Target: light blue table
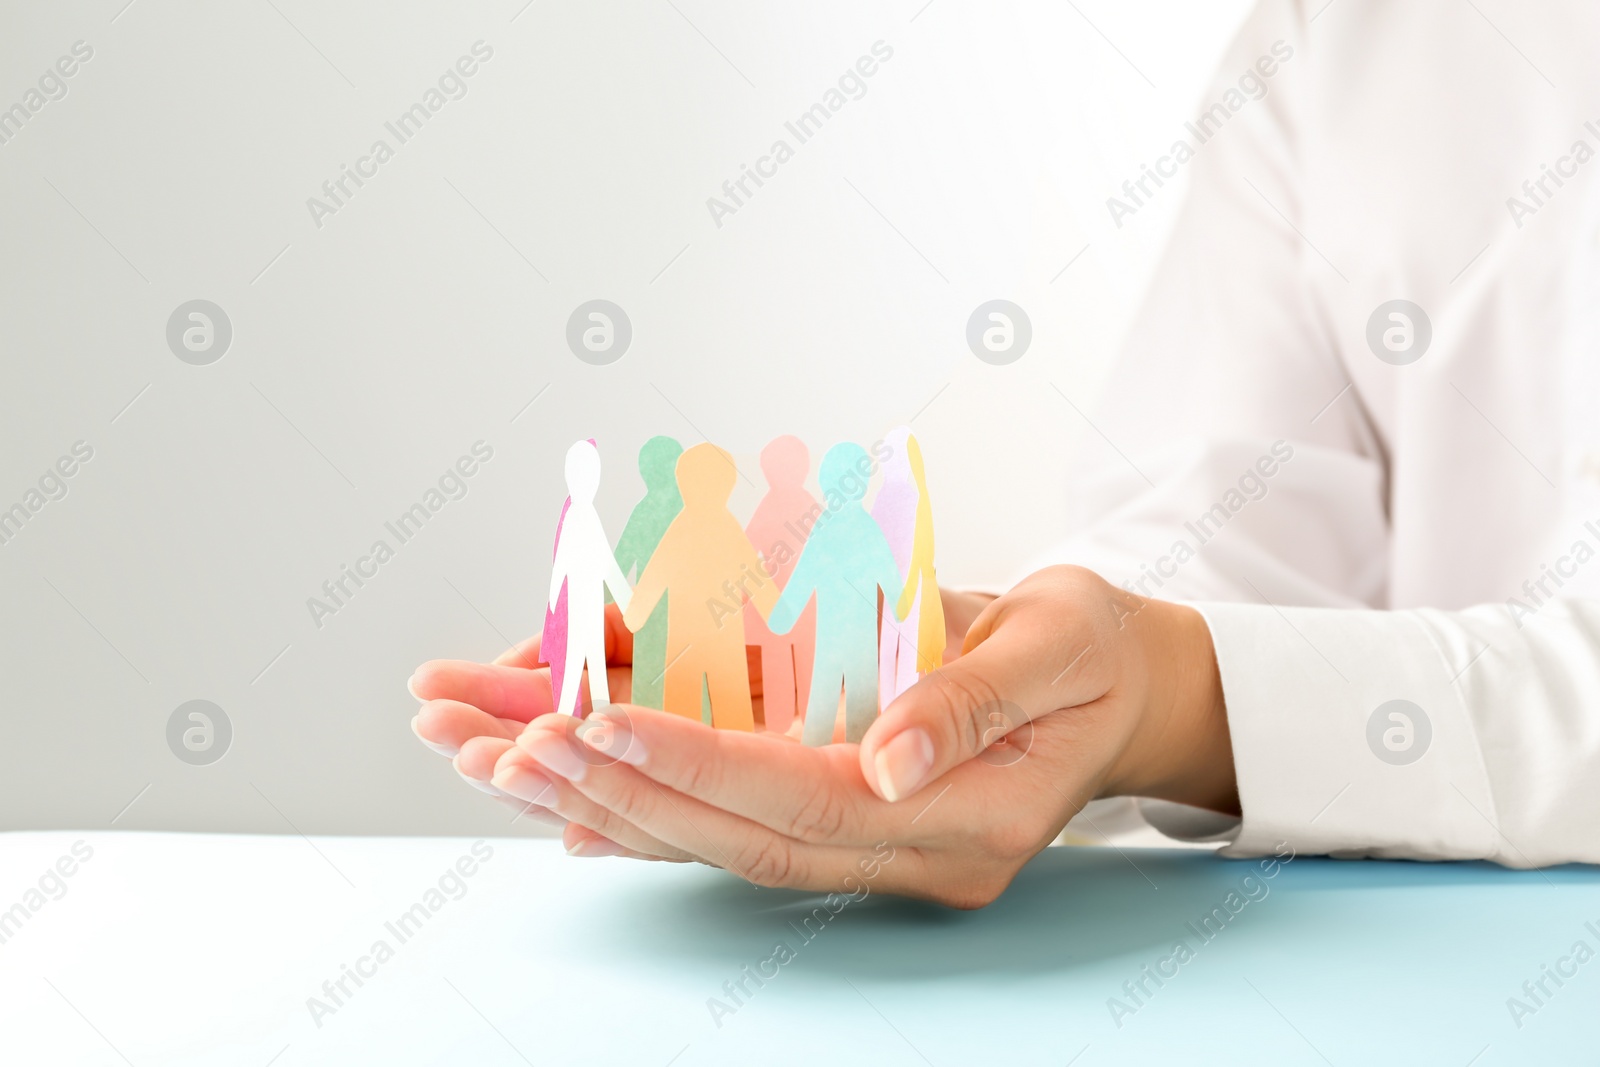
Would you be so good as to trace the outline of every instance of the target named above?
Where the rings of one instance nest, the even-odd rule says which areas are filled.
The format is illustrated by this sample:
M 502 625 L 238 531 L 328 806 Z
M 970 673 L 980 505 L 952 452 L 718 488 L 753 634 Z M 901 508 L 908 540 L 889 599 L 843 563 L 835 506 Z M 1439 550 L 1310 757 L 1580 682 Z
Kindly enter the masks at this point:
M 138 835 L 18 834 L 0 838 L 1 908 L 11 904 L 35 875 L 82 837 L 95 855 L 0 948 L 0 1062 L 114 1064 L 678 1064 L 1138 1064 L 1479 1064 L 1600 1061 L 1600 959 L 1561 965 L 1575 972 L 1517 1027 L 1506 1004 L 1582 941 L 1600 951 L 1600 871 L 1582 868 L 1520 873 L 1492 867 L 1296 859 L 1267 880 L 1243 882 L 1258 866 L 1195 852 L 1056 848 L 1039 857 L 995 906 L 967 914 L 875 895 L 845 907 L 807 941 L 797 928 L 822 898 L 753 888 L 708 868 L 568 859 L 551 841 L 487 841 L 491 854 L 400 941 L 391 926 L 471 850 L 471 842 L 446 839 L 321 839 Z M 318 1022 L 307 1002 L 382 940 L 394 956 L 364 965 L 372 974 Z M 725 986 L 769 957 L 782 941 L 795 956 L 735 1002 Z M 1191 929 L 1241 887 L 1254 895 L 1209 942 Z M 1194 954 L 1158 987 L 1147 976 L 1137 1003 L 1127 991 L 1182 939 Z M 714 1020 L 711 997 L 734 1010 Z M 1111 997 L 1133 1010 L 1113 1019 Z

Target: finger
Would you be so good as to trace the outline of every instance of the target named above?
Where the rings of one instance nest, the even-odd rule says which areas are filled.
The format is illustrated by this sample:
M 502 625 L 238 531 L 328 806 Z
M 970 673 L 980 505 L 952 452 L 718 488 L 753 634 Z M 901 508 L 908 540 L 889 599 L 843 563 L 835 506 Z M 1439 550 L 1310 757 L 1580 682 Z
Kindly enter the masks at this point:
M 474 738 L 468 743 L 464 760 L 459 752 L 452 761 L 453 767 L 466 783 L 490 796 L 497 802 L 513 810 L 532 821 L 560 829 L 567 825 L 566 820 L 545 809 L 531 808 L 526 802 L 507 795 L 489 780 L 498 757 L 514 745 L 502 738 Z
M 465 743 L 474 737 L 492 737 L 513 740 L 526 724 L 513 720 L 505 720 L 489 714 L 470 704 L 452 700 L 433 700 L 423 705 L 411 723 L 413 731 L 428 747 L 441 754 L 452 757 L 459 753 Z
M 1068 626 L 1053 631 L 1039 625 L 1039 614 L 1020 611 L 1003 598 L 982 613 L 969 631 L 963 656 L 927 675 L 891 703 L 863 738 L 859 756 L 862 774 L 876 794 L 890 801 L 909 796 L 956 765 L 973 758 L 1041 716 L 1102 697 L 1111 683 L 1104 648 L 1097 646 L 1089 626 Z
M 448 700 L 474 706 L 493 716 L 520 726 L 535 717 L 553 710 L 550 673 L 545 667 L 533 670 L 468 661 L 436 660 L 423 664 L 412 676 L 409 686 L 413 695 L 425 701 Z M 631 669 L 626 666 L 611 666 L 607 672 L 612 694 L 619 700 L 626 700 L 631 693 Z
M 622 622 L 622 615 L 614 603 L 607 603 L 604 614 L 605 630 L 605 652 L 608 663 L 632 663 L 633 635 Z M 497 665 L 531 669 L 548 666 L 542 657 L 542 634 L 537 634 L 520 642 L 496 656 L 492 663 Z
M 512 812 L 508 825 L 513 825 L 520 820 L 524 820 L 564 832 L 571 824 L 564 818 L 552 811 L 505 794 L 497 792 L 493 800 Z
M 810 844 L 782 835 L 768 827 L 664 787 L 623 762 L 605 762 L 592 766 L 581 754 L 586 748 L 573 732 L 577 723 L 569 718 L 553 716 L 531 725 L 518 740 L 518 746 L 539 762 L 552 782 L 564 783 L 634 827 L 705 862 L 725 867 L 756 885 L 842 891 L 848 878 L 859 878 L 860 864 L 871 859 L 872 849 Z
M 634 706 L 613 705 L 589 716 L 573 733 L 596 756 L 595 763 L 622 762 L 670 790 L 757 823 L 784 836 L 810 844 L 861 847 L 885 839 L 914 842 L 925 839 L 933 828 L 912 825 L 913 814 L 876 796 L 864 781 L 854 745 L 808 747 L 783 737 L 709 728 L 688 718 Z
M 633 853 L 677 860 L 686 860 L 696 858 L 667 844 L 620 818 L 614 813 L 590 800 L 568 783 L 550 775 L 523 750 L 513 745 L 501 753 L 493 769 L 492 782 L 497 790 L 524 802 L 530 810 L 546 809 Z
M 624 847 L 576 823 L 567 823 L 563 836 L 563 844 L 568 854 L 585 858 L 608 857 L 613 856 L 655 862 L 691 862 L 687 860 L 640 853 Z
M 493 795 L 502 792 L 491 783 L 497 761 L 507 750 L 515 747 L 514 742 L 504 738 L 483 736 L 468 739 L 452 762 L 456 771 L 474 787 Z
M 490 662 L 495 665 L 514 667 L 525 669 L 532 669 L 542 666 L 547 666 L 541 658 L 542 633 L 528 638 L 514 645 L 497 656 Z
M 471 705 L 499 718 L 525 722 L 552 709 L 550 673 L 547 669 L 535 670 L 457 660 L 434 660 L 422 664 L 411 677 L 407 685 L 414 696 L 423 701 L 448 700 Z

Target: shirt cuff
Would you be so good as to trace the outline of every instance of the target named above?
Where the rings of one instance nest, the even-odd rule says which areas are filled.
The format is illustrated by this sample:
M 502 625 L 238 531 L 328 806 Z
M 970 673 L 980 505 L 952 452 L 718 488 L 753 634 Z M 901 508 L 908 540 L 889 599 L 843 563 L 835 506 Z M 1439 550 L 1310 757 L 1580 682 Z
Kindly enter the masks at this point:
M 1195 603 L 1210 628 L 1226 703 L 1242 817 L 1223 855 L 1244 857 L 1275 853 L 1285 842 L 1298 853 L 1428 859 L 1478 859 L 1495 854 L 1497 818 L 1486 769 L 1467 711 L 1444 657 L 1418 619 L 1405 612 L 1276 607 L 1269 604 Z M 1151 806 L 1155 816 L 1190 836 L 1207 825 Z M 1228 830 L 1212 822 L 1209 833 L 1226 835 Z
M 1181 841 L 1196 843 L 1221 843 L 1232 844 L 1238 835 L 1241 824 L 1241 818 L 1173 802 L 1147 798 L 1138 798 L 1137 803 L 1139 813 L 1147 824 L 1165 836 Z

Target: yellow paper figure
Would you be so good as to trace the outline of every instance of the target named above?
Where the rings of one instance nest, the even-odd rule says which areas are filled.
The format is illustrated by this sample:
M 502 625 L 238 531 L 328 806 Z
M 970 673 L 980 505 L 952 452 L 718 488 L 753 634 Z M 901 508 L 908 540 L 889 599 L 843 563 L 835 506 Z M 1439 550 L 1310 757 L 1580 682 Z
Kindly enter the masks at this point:
M 942 666 L 947 634 L 934 563 L 934 539 L 933 522 L 922 454 L 916 437 L 907 435 L 906 450 L 917 491 L 917 501 L 912 552 L 905 585 L 895 612 L 902 618 L 909 618 L 908 612 L 915 611 L 916 625 L 915 651 L 918 674 L 926 674 Z

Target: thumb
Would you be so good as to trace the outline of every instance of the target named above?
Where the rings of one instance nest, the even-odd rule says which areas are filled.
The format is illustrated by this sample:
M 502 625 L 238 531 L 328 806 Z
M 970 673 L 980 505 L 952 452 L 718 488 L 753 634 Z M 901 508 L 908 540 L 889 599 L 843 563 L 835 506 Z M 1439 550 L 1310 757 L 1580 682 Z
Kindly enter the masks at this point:
M 908 796 L 954 767 L 979 756 L 1033 720 L 1061 708 L 1075 706 L 1103 695 L 1105 688 L 1085 669 L 1094 659 L 1093 647 L 1080 637 L 1078 649 L 1061 654 L 1054 649 L 1055 641 L 1042 642 L 1036 627 L 1000 626 L 954 661 L 925 675 L 889 706 L 863 737 L 860 753 L 862 775 L 880 797 L 892 803 Z

